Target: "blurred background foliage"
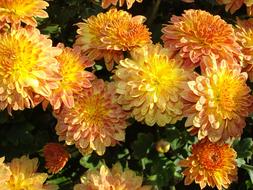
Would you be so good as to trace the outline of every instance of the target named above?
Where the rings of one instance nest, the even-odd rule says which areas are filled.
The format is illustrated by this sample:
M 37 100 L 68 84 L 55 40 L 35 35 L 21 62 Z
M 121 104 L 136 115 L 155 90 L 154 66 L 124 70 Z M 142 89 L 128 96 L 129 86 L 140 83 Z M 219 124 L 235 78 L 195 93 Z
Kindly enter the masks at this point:
M 73 184 L 79 183 L 81 175 L 88 169 L 97 167 L 101 163 L 105 163 L 110 167 L 119 160 L 123 166 L 135 170 L 144 177 L 144 183 L 153 185 L 155 189 L 164 190 L 199 189 L 197 185 L 184 186 L 181 173 L 181 169 L 176 163 L 181 159 L 187 157 L 190 153 L 191 144 L 197 140 L 188 134 L 184 127 L 184 120 L 174 125 L 168 125 L 163 128 L 146 126 L 131 120 L 131 124 L 126 131 L 126 138 L 125 142 L 115 147 L 108 148 L 104 156 L 98 156 L 94 153 L 88 156 L 83 156 L 72 146 L 67 147 L 71 154 L 71 158 L 67 165 L 60 173 L 50 176 L 49 181 L 60 186 L 60 190 L 68 190 L 73 189 Z M 15 112 L 10 117 L 6 111 L 0 112 L 0 156 L 5 156 L 7 161 L 25 154 L 32 156 L 40 157 L 40 171 L 45 172 L 42 150 L 43 146 L 49 142 L 59 142 L 54 129 L 57 120 L 52 116 L 50 108 L 44 112 L 40 105 L 32 110 L 27 110 L 20 112 Z M 77 27 L 75 24 L 92 15 L 107 11 L 101 8 L 99 0 L 49 0 L 50 7 L 46 10 L 49 14 L 49 18 L 43 20 L 39 20 L 39 28 L 43 34 L 49 34 L 55 46 L 60 42 L 71 47 L 75 40 Z M 135 15 L 144 15 L 147 19 L 146 23 L 152 33 L 152 38 L 154 43 L 160 42 L 161 30 L 162 25 L 168 22 L 170 18 L 173 14 L 180 15 L 184 10 L 192 8 L 206 10 L 213 14 L 218 14 L 229 23 L 234 24 L 236 17 L 246 18 L 246 7 L 242 8 L 233 15 L 226 13 L 224 7 L 217 4 L 215 0 L 197 0 L 193 3 L 188 4 L 184 3 L 179 0 L 143 0 L 143 4 L 137 3 L 128 11 Z M 230 189 L 248 190 L 253 189 L 253 162 L 252 158 L 253 150 L 253 117 L 247 118 L 247 126 L 245 129 L 241 140 L 234 141 L 233 146 L 236 150 L 238 154 L 238 165 L 239 167 L 238 182 L 231 185 Z M 104 67 L 103 62 L 99 62 L 94 67 L 97 76 L 106 80 L 110 79 L 110 75 Z M 169 151 L 165 153 L 157 151 L 157 142 L 162 139 L 168 142 L 170 147 Z M 122 8 L 126 10 L 126 6 Z

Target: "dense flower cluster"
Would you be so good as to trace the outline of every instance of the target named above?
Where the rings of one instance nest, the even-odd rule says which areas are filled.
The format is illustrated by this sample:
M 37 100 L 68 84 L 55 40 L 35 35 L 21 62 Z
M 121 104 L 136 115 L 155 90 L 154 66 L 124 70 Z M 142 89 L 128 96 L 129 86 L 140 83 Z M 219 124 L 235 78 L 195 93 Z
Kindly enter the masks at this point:
M 206 139 L 200 141 L 192 146 L 192 155 L 186 159 L 179 162 L 179 165 L 186 168 L 182 173 L 186 176 L 185 181 L 185 185 L 189 185 L 194 181 L 200 185 L 201 189 L 205 188 L 207 184 L 209 186 L 214 188 L 215 186 L 220 190 L 224 188 L 228 188 L 232 181 L 236 181 L 237 177 L 236 155 L 237 155 L 234 149 L 230 148 L 228 144 L 224 144 L 212 143 Z
M 37 24 L 36 18 L 45 18 L 49 16 L 45 10 L 50 4 L 43 0 L 0 0 L 0 111 L 7 110 L 10 116 L 13 112 L 36 107 L 40 103 L 44 109 L 52 110 L 57 122 L 55 129 L 59 141 L 64 141 L 65 145 L 54 143 L 47 143 L 43 149 L 46 167 L 51 174 L 64 173 L 63 169 L 70 158 L 77 153 L 84 156 L 81 160 L 82 165 L 86 165 L 82 159 L 89 159 L 91 154 L 104 155 L 108 147 L 114 147 L 132 139 L 125 134 L 127 128 L 131 123 L 130 116 L 137 121 L 149 126 L 169 127 L 173 123 L 173 129 L 178 127 L 177 121 L 185 121 L 186 130 L 199 141 L 192 145 L 192 154 L 178 163 L 184 168 L 185 186 L 195 182 L 202 189 L 207 186 L 216 187 L 221 190 L 237 180 L 236 152 L 229 144 L 241 137 L 246 124 L 245 120 L 253 112 L 253 96 L 248 82 L 253 82 L 253 19 L 243 20 L 237 19 L 237 23 L 234 27 L 218 16 L 202 10 L 187 9 L 181 16 L 172 15 L 169 24 L 164 25 L 161 39 L 164 45 L 152 43 L 151 33 L 144 23 L 146 18 L 140 15 L 134 16 L 125 11 L 114 8 L 90 17 L 77 24 L 77 35 L 72 48 L 60 43 L 55 47 L 49 37 L 40 33 Z M 49 175 L 37 172 L 38 158 L 30 159 L 27 155 L 20 158 L 15 158 L 9 163 L 4 163 L 5 157 L 0 158 L 0 190 L 58 190 L 57 186 L 44 183 Z M 110 169 L 104 164 L 97 170 L 88 170 L 81 183 L 74 186 L 74 190 L 152 190 L 151 186 L 142 185 L 143 178 L 130 169 L 124 169 L 118 162 Z M 184 147 L 178 134 L 172 142 L 162 133 L 167 130 L 157 129 L 157 137 L 151 140 L 158 141 L 151 147 L 157 151 L 160 159 L 165 157 L 170 148 L 174 151 L 177 143 Z M 221 4 L 225 4 L 225 9 L 233 13 L 245 4 L 249 15 L 253 15 L 253 0 L 216 0 Z M 143 0 L 101 0 L 102 8 L 106 9 L 112 5 L 121 7 L 126 5 L 129 10 L 136 1 L 141 4 Z M 124 150 L 121 162 L 130 158 L 136 151 L 129 150 L 143 145 L 138 144 L 144 137 L 138 134 L 137 140 Z M 95 62 L 102 59 L 106 65 L 102 67 L 102 72 L 111 73 L 107 78 L 100 72 Z M 154 16 L 161 2 L 157 1 L 156 7 L 150 17 Z M 145 162 L 151 165 L 148 160 L 141 159 L 145 172 Z M 75 145 L 70 148 L 70 153 L 65 149 L 66 145 Z M 181 0 L 185 3 L 193 3 L 195 0 Z M 149 176 L 150 180 L 158 178 L 156 174 Z M 73 172 L 73 176 L 81 170 Z M 10 121 L 11 125 L 17 123 Z M 104 81 L 101 76 L 109 81 Z
M 26 156 L 22 156 L 21 158 L 14 158 L 11 162 L 6 164 L 2 162 L 5 160 L 2 157 L 0 160 L 0 175 L 1 181 L 0 179 L 1 189 L 4 190 L 24 190 L 22 189 L 29 190 L 56 190 L 59 188 L 58 187 L 54 185 L 44 184 L 48 176 L 46 173 L 37 173 L 36 171 L 38 167 L 38 158 L 30 159 Z
M 85 176 L 86 176 L 85 180 L 80 184 L 75 185 L 74 190 L 82 190 L 86 189 L 99 190 L 108 190 L 112 189 L 119 190 L 119 189 L 126 190 L 151 190 L 151 186 L 142 186 L 142 181 L 143 181 L 141 176 L 137 176 L 135 172 L 129 169 L 127 169 L 123 170 L 122 166 L 118 163 L 116 163 L 111 170 L 105 165 L 102 165 L 99 170 L 88 171 Z
M 118 63 L 123 57 L 123 51 L 129 51 L 135 48 L 151 43 L 150 36 L 151 34 L 143 23 L 146 19 L 142 16 L 138 16 L 132 17 L 132 15 L 125 11 L 112 9 L 105 13 L 100 13 L 96 16 L 92 16 L 83 22 L 77 24 L 79 28 L 77 31 L 78 35 L 75 45 L 81 47 L 82 51 L 92 60 L 96 60 L 104 58 L 105 63 L 108 70 L 112 70 L 114 62 Z
M 106 83 L 102 80 L 95 80 L 92 84 L 92 88 L 83 91 L 78 95 L 74 96 L 75 101 L 75 105 L 72 109 L 64 106 L 60 113 L 55 115 L 58 120 L 56 127 L 56 131 L 59 136 L 59 141 L 65 140 L 68 145 L 74 144 L 79 149 L 82 154 L 89 154 L 93 151 L 95 151 L 100 155 L 104 155 L 106 147 L 110 146 L 114 146 L 120 141 L 124 141 L 125 137 L 125 131 L 124 131 L 127 126 L 126 120 L 128 116 L 127 112 L 124 112 L 120 106 L 116 102 L 117 95 L 116 97 L 114 86 L 113 83 Z

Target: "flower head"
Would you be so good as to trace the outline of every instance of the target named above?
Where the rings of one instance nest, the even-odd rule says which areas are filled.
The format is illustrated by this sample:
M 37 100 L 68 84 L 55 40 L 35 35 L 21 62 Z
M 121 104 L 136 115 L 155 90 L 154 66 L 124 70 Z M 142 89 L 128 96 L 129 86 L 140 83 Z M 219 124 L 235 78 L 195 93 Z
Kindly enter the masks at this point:
M 173 16 L 171 19 L 171 24 L 165 26 L 162 30 L 163 34 L 162 39 L 166 47 L 172 48 L 178 51 L 181 56 L 186 59 L 186 63 L 190 62 L 190 63 L 193 68 L 199 65 L 203 59 L 203 56 L 208 56 L 212 54 L 216 55 L 217 59 L 227 59 L 231 60 L 235 57 L 241 57 L 240 46 L 236 42 L 234 31 L 231 25 L 228 24 L 218 16 L 214 16 L 209 13 L 205 11 L 199 10 L 186 10 L 182 16 Z
M 89 72 L 84 70 L 84 69 L 93 65 L 93 63 L 86 56 L 82 55 L 80 50 L 77 46 L 74 49 L 66 47 L 65 49 L 63 44 L 58 44 L 57 48 L 58 47 L 62 49 L 62 53 L 58 56 L 56 58 L 59 63 L 59 72 L 62 78 L 58 83 L 59 87 L 57 89 L 53 90 L 52 94 L 50 98 L 50 102 L 56 110 L 60 108 L 62 104 L 69 108 L 74 107 L 74 94 L 78 93 L 84 88 L 90 88 L 91 84 L 90 80 L 94 79 L 94 75 Z
M 43 149 L 44 155 L 46 161 L 46 165 L 45 167 L 52 173 L 57 173 L 62 170 L 68 161 L 70 156 L 69 154 L 64 147 L 64 146 L 58 143 L 49 143 L 45 145 Z
M 130 9 L 135 1 L 139 2 L 140 3 L 144 0 L 106 0 L 102 0 L 102 6 L 104 9 L 108 8 L 111 4 L 115 6 L 116 6 L 118 2 L 119 4 L 119 6 L 122 7 L 124 5 L 125 1 L 126 1 L 127 7 L 127 9 Z
M 126 121 L 128 114 L 122 110 L 122 109 L 116 102 L 116 98 L 114 86 L 112 83 L 105 83 L 101 80 L 95 80 L 92 84 L 92 88 L 87 89 L 83 91 L 79 94 L 74 96 L 75 103 L 74 107 L 70 109 L 65 106 L 58 115 L 57 113 L 56 115 L 58 122 L 56 127 L 56 131 L 59 136 L 59 140 L 65 140 L 68 145 L 75 144 L 82 154 L 89 154 L 94 150 L 100 155 L 104 155 L 106 147 L 110 146 L 114 146 L 120 141 L 124 141 L 125 137 L 125 131 L 124 131 L 127 126 L 127 122 Z
M 8 188 L 5 190 L 24 190 L 22 189 L 29 190 L 57 190 L 58 188 L 57 186 L 53 185 L 44 184 L 48 176 L 46 173 L 36 173 L 36 171 L 38 167 L 38 160 L 37 158 L 31 159 L 25 156 L 20 157 L 22 158 L 17 158 L 13 159 L 10 163 L 6 164 L 9 166 L 11 173 L 10 179 L 8 180 L 6 184 Z
M 25 108 L 32 108 L 41 102 L 41 96 L 48 98 L 51 94 L 53 89 L 57 88 L 57 81 L 61 78 L 58 74 L 58 62 L 54 57 L 59 55 L 62 51 L 60 49 L 52 47 L 52 41 L 45 36 L 40 34 L 37 29 L 28 30 L 24 29 L 20 29 L 18 30 L 13 30 L 10 32 L 0 34 L 0 80 L 2 81 L 0 85 L 0 110 L 7 108 L 10 114 L 12 110 L 22 110 Z
M 229 63 L 224 60 L 219 63 L 217 63 L 214 57 L 210 58 L 208 56 L 205 60 L 206 64 L 212 65 L 212 67 L 207 67 L 206 71 L 206 75 L 197 77 L 196 80 L 188 82 L 188 86 L 182 94 L 183 98 L 188 102 L 184 113 L 188 117 L 185 124 L 191 134 L 198 134 L 198 138 L 201 139 L 208 137 L 210 141 L 215 142 L 221 140 L 226 140 L 232 137 L 240 137 L 245 126 L 245 118 L 250 114 L 253 98 L 250 94 L 250 88 L 246 85 L 247 73 L 243 72 L 241 74 L 241 67 L 238 65 Z
M 245 4 L 247 8 L 247 13 L 250 17 L 251 16 L 253 15 L 253 0 L 217 0 L 218 3 L 226 5 L 225 6 L 226 11 L 230 11 L 231 14 L 233 14 Z
M 125 11 L 112 9 L 105 13 L 100 13 L 96 16 L 92 16 L 83 22 L 77 24 L 79 28 L 77 31 L 78 35 L 75 45 L 80 47 L 91 60 L 96 60 L 104 58 L 106 66 L 108 70 L 112 70 L 114 62 L 119 62 L 119 60 L 123 59 L 123 51 L 127 51 L 137 47 L 140 47 L 146 44 L 151 43 L 150 37 L 150 33 L 147 28 L 143 23 L 145 21 L 145 17 L 139 16 L 132 17 L 132 15 Z
M 234 149 L 230 148 L 228 144 L 224 144 L 212 143 L 206 139 L 200 141 L 192 146 L 192 155 L 186 159 L 179 162 L 179 165 L 186 168 L 183 172 L 185 176 L 184 185 L 188 185 L 195 181 L 195 183 L 199 184 L 201 189 L 205 188 L 207 184 L 213 188 L 216 186 L 219 190 L 221 190 L 228 187 L 232 182 L 237 180 L 236 152 Z
M 1 0 L 0 3 L 0 22 L 10 23 L 16 25 L 20 25 L 21 23 L 22 22 L 32 26 L 37 26 L 37 23 L 34 17 L 46 18 L 49 15 L 42 9 L 47 9 L 45 8 L 49 5 L 46 1 L 42 0 Z
M 78 184 L 74 186 L 74 190 L 82 190 L 86 189 L 99 190 L 108 190 L 112 189 L 119 190 L 151 190 L 151 186 L 142 186 L 142 178 L 141 176 L 137 176 L 135 172 L 129 169 L 127 169 L 123 170 L 121 165 L 118 163 L 116 164 L 115 164 L 111 170 L 105 165 L 101 166 L 99 171 L 97 170 L 90 170 L 86 173 L 85 177 L 85 181 L 84 179 L 81 184 Z
M 248 19 L 250 20 L 237 20 L 237 24 L 236 33 L 237 41 L 240 45 L 242 47 L 243 59 L 244 59 L 242 63 L 243 63 L 244 70 L 247 71 L 250 80 L 253 81 L 253 37 L 253 19 Z
M 115 71 L 115 76 L 117 92 L 119 94 L 119 98 L 118 102 L 123 106 L 123 109 L 131 111 L 134 118 L 138 121 L 144 121 L 147 125 L 152 126 L 156 123 L 160 126 L 164 126 L 169 123 L 175 123 L 183 118 L 183 107 L 184 107 L 182 99 L 179 93 L 183 90 L 191 76 L 190 72 L 181 67 L 182 63 L 182 59 L 179 57 L 177 58 L 172 56 L 173 52 L 164 48 L 157 44 L 158 45 L 149 45 L 136 50 L 131 53 L 131 59 L 122 60 Z

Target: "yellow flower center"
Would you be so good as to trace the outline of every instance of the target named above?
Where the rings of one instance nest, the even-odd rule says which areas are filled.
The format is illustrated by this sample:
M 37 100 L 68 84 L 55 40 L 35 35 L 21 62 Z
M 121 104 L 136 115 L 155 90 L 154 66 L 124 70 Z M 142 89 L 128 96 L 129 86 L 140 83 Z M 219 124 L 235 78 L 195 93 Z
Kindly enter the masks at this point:
M 105 104 L 106 102 L 103 97 L 100 96 L 102 95 L 91 95 L 93 96 L 83 98 L 83 99 L 82 103 L 79 104 L 80 106 L 79 110 L 83 119 L 85 124 L 86 122 L 87 124 L 87 126 L 95 126 L 99 127 L 105 125 L 103 124 L 108 113 L 108 111 Z
M 72 53 L 65 50 L 57 59 L 60 63 L 61 64 L 60 68 L 60 72 L 62 76 L 61 85 L 62 87 L 66 89 L 68 88 L 72 88 L 71 84 L 73 83 L 73 85 L 79 80 L 80 80 L 77 75 L 77 73 L 79 73 L 84 69 L 81 66 L 79 58 Z
M 4 75 L 7 77 L 11 77 L 15 81 L 19 80 L 20 81 L 25 81 L 26 78 L 29 78 L 30 73 L 32 72 L 32 68 L 37 64 L 39 55 L 40 55 L 41 51 L 39 48 L 36 48 L 36 45 L 29 41 L 25 36 L 19 37 L 19 40 L 14 37 L 16 36 L 13 36 L 9 35 L 4 37 L 0 37 L 0 71 L 1 69 L 0 74 Z
M 178 83 L 177 82 L 185 80 L 185 76 L 181 73 L 184 72 L 181 68 L 176 66 L 176 63 L 174 59 L 169 60 L 167 56 L 158 55 L 154 55 L 149 57 L 148 62 L 144 62 L 144 68 L 140 74 L 142 74 L 143 81 L 147 82 L 146 83 L 146 90 L 148 91 L 152 91 L 159 94 L 168 91 L 167 89 L 171 89 L 172 87 L 179 86 L 174 84 Z

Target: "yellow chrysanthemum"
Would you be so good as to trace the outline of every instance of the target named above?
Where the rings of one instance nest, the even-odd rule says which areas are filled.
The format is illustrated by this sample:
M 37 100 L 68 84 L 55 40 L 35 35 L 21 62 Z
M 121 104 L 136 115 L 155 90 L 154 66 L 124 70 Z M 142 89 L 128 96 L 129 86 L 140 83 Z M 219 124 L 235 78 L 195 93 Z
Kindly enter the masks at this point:
M 147 125 L 152 126 L 156 123 L 160 126 L 164 126 L 169 123 L 176 123 L 177 121 L 182 119 L 183 115 L 182 111 L 184 106 L 180 93 L 185 87 L 191 75 L 190 72 L 182 68 L 182 60 L 180 57 L 176 58 L 172 57 L 173 52 L 166 49 L 157 44 L 158 45 L 150 45 L 137 49 L 131 53 L 131 59 L 122 60 L 115 71 L 115 76 L 117 92 L 119 94 L 119 98 L 118 102 L 123 106 L 123 109 L 131 111 L 134 118 L 138 121 L 144 121 Z
M 74 144 L 79 150 L 82 154 L 90 154 L 93 150 L 97 152 L 98 155 L 104 155 L 106 147 L 114 146 L 120 141 L 124 141 L 125 137 L 125 128 L 128 126 L 126 121 L 128 114 L 122 110 L 122 109 L 116 102 L 116 98 L 114 86 L 112 83 L 104 83 L 103 80 L 95 80 L 92 84 L 92 88 L 86 89 L 79 94 L 74 96 L 75 103 L 74 107 L 70 109 L 64 106 L 60 113 L 56 115 L 58 122 L 56 126 L 56 131 L 59 136 L 59 141 L 65 140 L 68 145 Z
M 54 174 L 57 173 L 62 170 L 68 161 L 70 156 L 70 155 L 67 151 L 64 146 L 58 143 L 48 143 L 44 146 L 43 151 L 46 163 L 45 166 L 49 171 L 50 172 Z
M 111 170 L 105 165 L 101 166 L 99 171 L 97 170 L 89 170 L 83 178 L 82 183 L 74 186 L 74 190 L 82 190 L 86 189 L 93 190 L 113 190 L 111 189 L 118 190 L 150 190 L 153 188 L 150 186 L 143 186 L 142 183 L 143 180 L 141 176 L 137 176 L 135 172 L 129 169 L 127 169 L 123 170 L 121 165 L 118 163 L 116 164 L 115 164 Z
M 0 184 L 1 190 L 9 190 L 7 183 L 10 179 L 11 175 L 12 175 L 9 167 L 4 163 L 4 159 L 6 158 L 3 157 L 1 158 L 0 159 Z
M 48 97 L 51 95 L 51 90 L 57 88 L 57 81 L 61 78 L 58 74 L 58 62 L 54 57 L 59 55 L 62 51 L 60 49 L 52 47 L 52 41 L 45 36 L 40 34 L 37 29 L 28 30 L 24 29 L 20 29 L 18 30 L 12 30 L 11 32 L 0 34 L 0 81 L 1 79 L 0 88 L 0 110 L 8 109 L 9 113 L 13 110 L 22 110 L 26 108 L 32 108 L 41 101 L 41 96 Z
M 237 155 L 234 149 L 230 148 L 228 144 L 224 144 L 212 143 L 205 139 L 200 141 L 192 146 L 192 155 L 186 159 L 179 162 L 179 165 L 186 168 L 183 172 L 185 176 L 184 184 L 188 185 L 195 181 L 195 183 L 199 184 L 201 189 L 205 188 L 207 184 L 213 188 L 216 186 L 219 190 L 221 190 L 224 188 L 228 188 L 232 182 L 237 180 L 237 172 L 236 157 Z
M 112 9 L 105 13 L 100 13 L 96 16 L 92 16 L 83 22 L 77 24 L 79 28 L 77 31 L 78 35 L 75 45 L 80 47 L 91 60 L 96 60 L 104 58 L 106 66 L 108 70 L 112 70 L 114 62 L 119 62 L 119 60 L 123 59 L 123 51 L 131 50 L 134 48 L 143 46 L 143 45 L 151 43 L 150 37 L 150 33 L 147 28 L 143 23 L 145 21 L 145 17 L 139 16 L 132 17 L 132 15 L 125 11 Z
M 231 14 L 233 14 L 245 4 L 247 8 L 247 13 L 250 17 L 251 16 L 253 15 L 253 0 L 217 0 L 218 3 L 226 5 L 225 6 L 226 11 L 230 11 Z
M 58 188 L 57 186 L 53 185 L 44 184 L 48 176 L 46 173 L 36 173 L 36 171 L 38 167 L 38 160 L 37 158 L 31 159 L 25 156 L 20 157 L 22 158 L 16 158 L 11 161 L 8 165 L 10 169 L 11 173 L 10 179 L 6 182 L 6 186 L 7 186 L 6 190 L 57 190 Z
M 246 70 L 249 76 L 249 78 L 253 83 L 253 37 L 253 19 L 248 19 L 250 20 L 237 20 L 237 24 L 236 32 L 237 42 L 241 45 L 242 49 L 243 57 L 243 65 L 245 72 Z
M 22 22 L 32 26 L 37 26 L 37 23 L 34 17 L 46 18 L 49 15 L 42 9 L 46 9 L 47 5 L 48 7 L 49 5 L 46 1 L 42 0 L 1 0 L 0 3 L 0 22 L 9 23 L 10 23 L 14 25 L 20 25 L 21 23 Z
M 222 140 L 226 140 L 232 137 L 240 137 L 245 126 L 245 119 L 249 114 L 252 106 L 253 98 L 250 94 L 250 88 L 246 85 L 247 75 L 245 72 L 241 73 L 241 67 L 238 65 L 229 63 L 224 60 L 219 63 L 217 63 L 214 57 L 205 59 L 207 65 L 211 65 L 214 67 L 207 67 L 205 76 L 198 76 L 195 81 L 188 82 L 189 87 L 181 94 L 188 104 L 184 113 L 186 114 L 187 118 L 185 125 L 192 134 L 198 134 L 198 138 L 201 139 L 208 137 L 210 141 L 215 142 Z
M 168 47 L 177 50 L 181 56 L 185 59 L 185 64 L 195 67 L 200 64 L 204 56 L 208 56 L 212 54 L 216 55 L 217 59 L 226 59 L 231 60 L 235 57 L 236 58 L 241 58 L 240 46 L 236 42 L 236 40 L 233 27 L 220 18 L 220 16 L 214 16 L 209 13 L 205 11 L 199 10 L 186 10 L 182 16 L 172 16 L 170 25 L 166 25 L 162 30 L 163 34 L 162 39 L 166 47 Z
M 59 86 L 57 89 L 53 90 L 50 100 L 51 105 L 53 106 L 55 110 L 60 109 L 60 108 L 63 103 L 66 107 L 70 108 L 74 106 L 74 99 L 73 95 L 80 92 L 83 88 L 91 88 L 91 82 L 89 81 L 94 79 L 94 75 L 90 72 L 84 71 L 84 69 L 93 65 L 93 61 L 92 63 L 86 56 L 82 55 L 80 50 L 77 46 L 74 49 L 66 47 L 65 49 L 63 44 L 59 44 L 57 47 L 61 48 L 63 50 L 61 54 L 55 58 L 58 60 L 60 69 L 59 68 L 59 72 L 62 77 L 58 84 Z
M 130 9 L 135 1 L 138 1 L 136 2 L 140 3 L 144 0 L 106 0 L 102 0 L 102 6 L 104 9 L 108 8 L 111 4 L 115 6 L 116 6 L 118 2 L 119 4 L 119 6 L 122 7 L 124 5 L 125 1 L 126 1 L 127 7 L 127 9 Z

